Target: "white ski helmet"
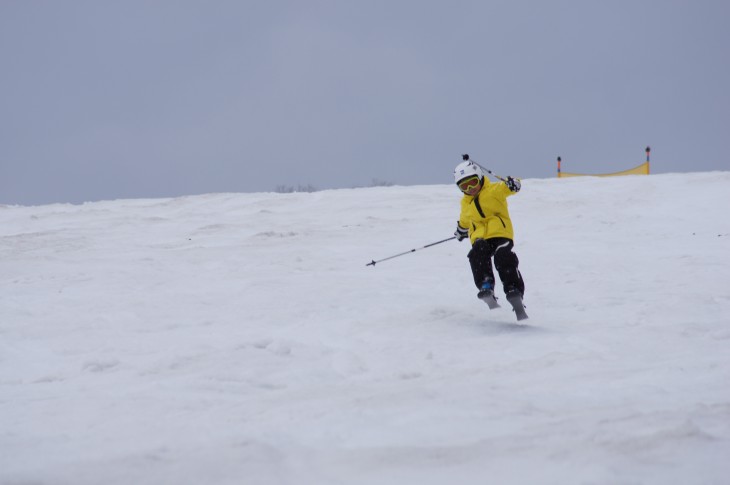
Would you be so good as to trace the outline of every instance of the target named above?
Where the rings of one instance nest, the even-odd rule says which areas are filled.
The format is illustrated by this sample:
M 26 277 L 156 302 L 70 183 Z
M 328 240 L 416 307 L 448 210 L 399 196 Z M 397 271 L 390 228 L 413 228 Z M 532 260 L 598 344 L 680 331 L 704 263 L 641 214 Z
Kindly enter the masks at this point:
M 458 185 L 460 181 L 475 175 L 479 177 L 479 179 L 483 181 L 484 175 L 480 167 L 471 161 L 465 161 L 456 166 L 454 170 L 454 179 L 456 184 Z

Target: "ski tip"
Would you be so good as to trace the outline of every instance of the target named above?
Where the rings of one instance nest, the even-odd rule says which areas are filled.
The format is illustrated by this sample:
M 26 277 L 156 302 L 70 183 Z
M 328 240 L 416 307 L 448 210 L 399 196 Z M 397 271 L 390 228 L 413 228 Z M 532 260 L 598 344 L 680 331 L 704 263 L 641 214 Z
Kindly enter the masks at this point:
M 486 297 L 480 298 L 479 299 L 485 303 L 486 303 L 490 310 L 493 309 L 500 308 L 500 306 L 495 296 L 494 295 L 490 295 Z
M 520 321 L 527 319 L 528 315 L 526 314 L 525 307 L 523 303 L 522 298 L 518 295 L 508 295 L 507 299 L 512 306 L 516 316 L 517 320 Z

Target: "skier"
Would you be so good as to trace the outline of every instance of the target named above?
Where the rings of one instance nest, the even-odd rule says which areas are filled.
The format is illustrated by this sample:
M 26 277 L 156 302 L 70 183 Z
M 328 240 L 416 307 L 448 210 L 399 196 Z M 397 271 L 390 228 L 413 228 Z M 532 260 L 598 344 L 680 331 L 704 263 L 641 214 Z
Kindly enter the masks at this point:
M 493 308 L 498 307 L 494 294 L 495 279 L 492 267 L 492 257 L 507 299 L 515 309 L 518 319 L 527 318 L 522 304 L 525 288 L 524 282 L 518 268 L 518 257 L 513 251 L 513 227 L 508 211 L 507 198 L 520 190 L 521 182 L 509 176 L 502 182 L 491 183 L 484 174 L 480 166 L 469 160 L 466 154 L 464 160 L 454 170 L 454 181 L 464 195 L 461 200 L 461 212 L 454 235 L 460 241 L 469 237 L 472 244 L 468 257 L 476 286 L 479 290 L 477 297 Z

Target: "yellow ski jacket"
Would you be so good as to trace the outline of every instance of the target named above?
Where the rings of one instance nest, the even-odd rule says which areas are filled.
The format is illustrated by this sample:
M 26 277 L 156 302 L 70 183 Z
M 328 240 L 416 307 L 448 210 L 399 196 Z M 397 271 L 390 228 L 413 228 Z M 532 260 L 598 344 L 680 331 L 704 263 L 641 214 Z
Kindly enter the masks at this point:
M 464 195 L 461 200 L 461 211 L 458 224 L 461 228 L 468 229 L 470 240 L 472 244 L 478 239 L 485 239 L 499 237 L 514 239 L 513 226 L 508 212 L 507 197 L 514 194 L 505 183 L 499 182 L 491 183 L 485 176 L 483 188 L 474 196 Z

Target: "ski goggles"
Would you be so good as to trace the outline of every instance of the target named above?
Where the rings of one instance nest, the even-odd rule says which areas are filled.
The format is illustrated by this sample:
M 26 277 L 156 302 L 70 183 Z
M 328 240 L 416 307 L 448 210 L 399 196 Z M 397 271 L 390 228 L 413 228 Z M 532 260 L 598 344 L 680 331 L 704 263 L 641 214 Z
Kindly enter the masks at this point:
M 459 182 L 457 185 L 464 192 L 465 192 L 479 185 L 480 181 L 479 176 L 473 176 Z

